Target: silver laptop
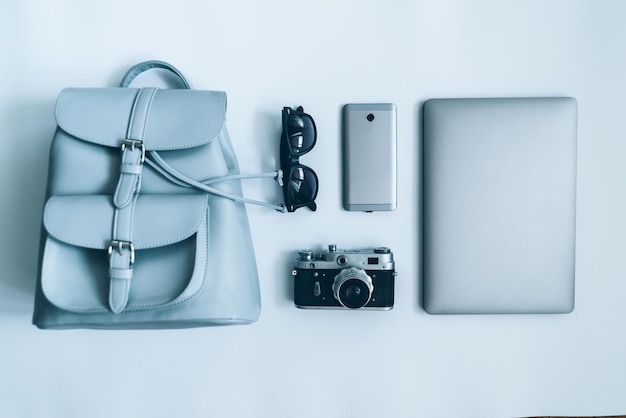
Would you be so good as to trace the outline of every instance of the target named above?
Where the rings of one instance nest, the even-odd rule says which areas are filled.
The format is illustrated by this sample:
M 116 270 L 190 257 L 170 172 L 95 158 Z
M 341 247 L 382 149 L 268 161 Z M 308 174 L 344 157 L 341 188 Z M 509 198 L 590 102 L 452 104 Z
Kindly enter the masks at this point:
M 424 308 L 429 314 L 569 313 L 574 309 L 576 171 L 577 103 L 574 98 L 499 98 L 495 99 L 431 99 L 424 104 L 423 191 L 423 248 Z

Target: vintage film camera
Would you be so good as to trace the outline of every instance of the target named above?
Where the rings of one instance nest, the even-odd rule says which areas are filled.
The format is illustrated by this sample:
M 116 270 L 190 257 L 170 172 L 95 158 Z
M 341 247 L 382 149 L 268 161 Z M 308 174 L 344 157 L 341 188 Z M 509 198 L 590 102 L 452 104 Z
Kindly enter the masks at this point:
M 299 256 L 295 262 L 295 267 L 292 273 L 294 277 L 294 303 L 299 308 L 324 308 L 375 309 L 387 310 L 392 308 L 394 303 L 394 280 L 396 274 L 392 251 L 386 247 L 381 247 L 357 250 L 337 250 L 336 245 L 330 244 L 327 252 L 317 252 L 310 250 L 299 251 Z

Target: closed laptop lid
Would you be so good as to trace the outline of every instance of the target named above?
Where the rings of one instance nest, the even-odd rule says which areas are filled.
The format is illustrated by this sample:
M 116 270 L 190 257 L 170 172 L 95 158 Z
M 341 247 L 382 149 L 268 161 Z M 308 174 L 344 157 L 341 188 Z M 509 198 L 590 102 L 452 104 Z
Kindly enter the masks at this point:
M 431 314 L 531 313 L 565 313 L 573 311 L 574 300 L 576 168 L 577 104 L 574 98 L 500 98 L 496 99 L 431 99 L 424 104 L 423 191 L 423 253 L 424 309 Z

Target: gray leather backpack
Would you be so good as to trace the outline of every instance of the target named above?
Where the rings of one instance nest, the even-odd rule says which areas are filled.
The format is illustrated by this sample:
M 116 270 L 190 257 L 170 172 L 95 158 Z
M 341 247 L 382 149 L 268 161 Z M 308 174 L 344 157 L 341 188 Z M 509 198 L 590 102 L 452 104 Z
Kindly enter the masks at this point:
M 37 285 L 33 323 L 40 328 L 54 329 L 73 328 L 138 329 L 147 328 L 175 328 L 250 323 L 256 321 L 260 313 L 260 297 L 256 263 L 240 181 L 238 163 L 225 126 L 226 96 L 225 92 L 192 90 L 178 70 L 163 61 L 149 61 L 131 67 L 119 88 L 68 88 L 60 94 L 56 107 L 57 129 L 51 144 L 48 187 L 44 211 L 40 272 Z M 139 73 L 153 68 L 166 69 L 179 79 L 187 89 L 127 88 Z

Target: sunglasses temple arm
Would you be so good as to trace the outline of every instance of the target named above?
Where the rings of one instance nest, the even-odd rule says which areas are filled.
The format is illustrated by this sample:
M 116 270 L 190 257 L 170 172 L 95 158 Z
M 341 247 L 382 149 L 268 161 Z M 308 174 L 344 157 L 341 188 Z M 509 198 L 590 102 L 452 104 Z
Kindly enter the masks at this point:
M 149 151 L 149 158 L 146 158 L 146 162 L 158 172 L 169 180 L 178 185 L 186 187 L 192 187 L 208 193 L 244 203 L 255 204 L 274 209 L 280 212 L 286 212 L 286 207 L 281 204 L 273 204 L 246 198 L 219 190 L 203 183 L 190 178 L 179 172 L 173 168 L 162 159 L 158 153 L 154 151 Z

